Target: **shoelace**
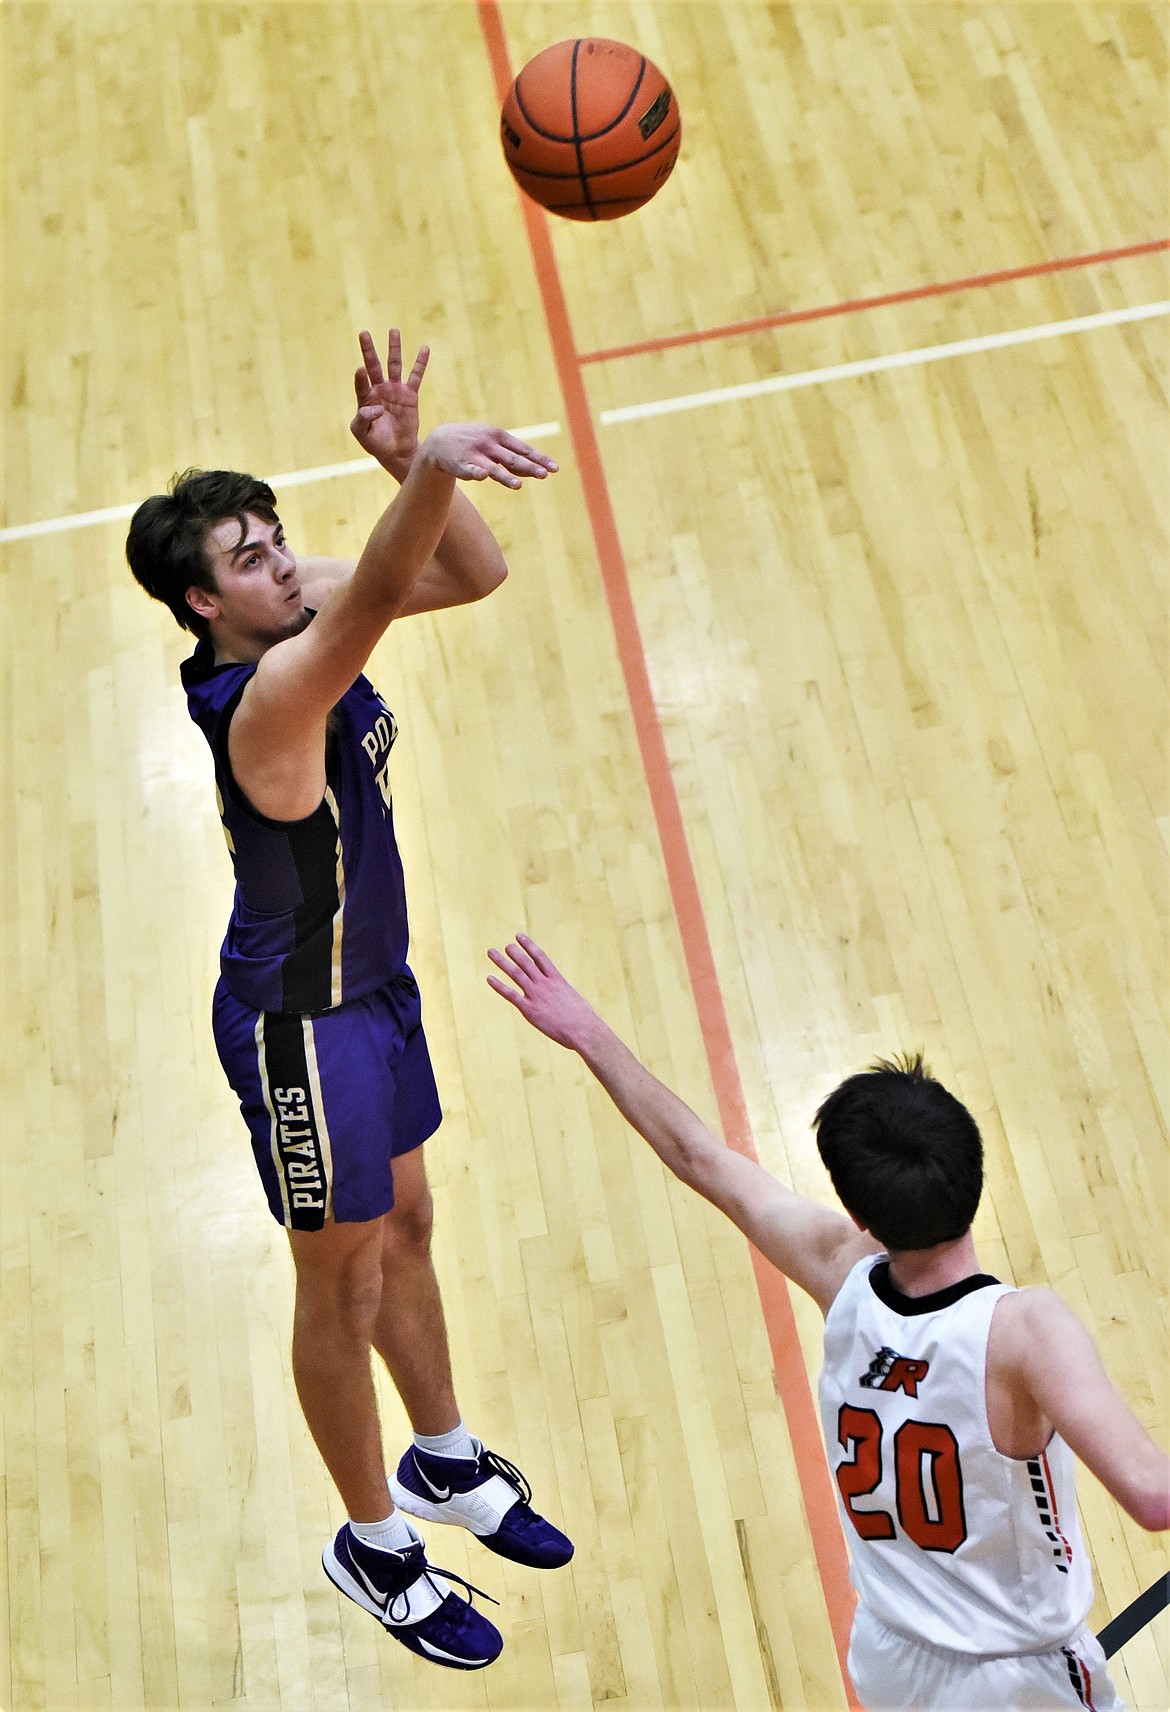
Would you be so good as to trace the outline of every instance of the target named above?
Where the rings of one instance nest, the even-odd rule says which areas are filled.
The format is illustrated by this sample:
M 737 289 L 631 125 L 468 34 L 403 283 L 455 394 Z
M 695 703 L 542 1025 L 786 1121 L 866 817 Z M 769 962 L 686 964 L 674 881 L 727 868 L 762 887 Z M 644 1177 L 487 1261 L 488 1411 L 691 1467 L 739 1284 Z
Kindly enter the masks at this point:
M 433 1592 L 442 1600 L 445 1596 L 432 1578 L 437 1575 L 449 1582 L 457 1582 L 467 1591 L 462 1601 L 469 1609 L 473 1603 L 470 1595 L 476 1594 L 497 1605 L 499 1601 L 455 1572 L 431 1564 L 425 1560 L 421 1575 L 431 1587 Z M 402 1623 L 410 1615 L 409 1587 L 392 1598 L 387 1608 L 387 1615 L 391 1622 Z M 400 1615 L 394 1611 L 399 1600 L 404 1600 Z
M 492 1451 L 484 1449 L 481 1459 L 492 1472 L 499 1474 L 518 1494 L 522 1503 L 528 1506 L 532 1496 L 532 1490 L 530 1484 L 518 1468 L 505 1458 Z

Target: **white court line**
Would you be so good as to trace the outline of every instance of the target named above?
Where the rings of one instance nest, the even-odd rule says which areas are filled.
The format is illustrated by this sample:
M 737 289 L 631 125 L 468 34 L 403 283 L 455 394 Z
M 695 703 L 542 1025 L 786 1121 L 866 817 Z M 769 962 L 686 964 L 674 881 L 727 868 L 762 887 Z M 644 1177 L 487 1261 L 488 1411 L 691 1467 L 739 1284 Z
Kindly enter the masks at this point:
M 8 542 L 72 530 L 131 517 L 137 507 L 135 503 L 75 514 L 0 529 L 0 543 Z M 377 470 L 381 467 L 370 457 L 288 472 L 264 478 L 275 491 L 358 473 Z M 561 425 L 556 421 L 540 423 L 511 430 L 517 437 L 531 441 L 556 435 L 561 431 Z
M 64 516 L 6 528 L 0 531 L 0 542 L 8 542 L 90 526 L 131 516 L 137 505 L 130 504 Z
M 599 419 L 602 425 L 638 420 L 817 385 L 837 380 L 925 364 L 958 356 L 994 350 L 1095 329 L 1142 321 L 1170 314 L 1170 300 L 1165 300 L 1007 332 L 982 336 L 819 369 L 602 411 Z M 126 505 L 0 529 L 0 544 L 130 517 L 136 506 Z M 296 471 L 268 478 L 274 488 L 302 485 L 379 467 L 371 460 L 361 459 Z M 546 422 L 514 430 L 520 438 L 536 439 L 560 433 L 560 423 Z
M 603 425 L 643 419 L 822 384 L 839 379 L 861 376 L 1100 328 L 1149 319 L 1170 313 L 1170 301 L 1163 301 L 1066 320 L 858 361 L 650 402 L 601 411 L 600 420 Z

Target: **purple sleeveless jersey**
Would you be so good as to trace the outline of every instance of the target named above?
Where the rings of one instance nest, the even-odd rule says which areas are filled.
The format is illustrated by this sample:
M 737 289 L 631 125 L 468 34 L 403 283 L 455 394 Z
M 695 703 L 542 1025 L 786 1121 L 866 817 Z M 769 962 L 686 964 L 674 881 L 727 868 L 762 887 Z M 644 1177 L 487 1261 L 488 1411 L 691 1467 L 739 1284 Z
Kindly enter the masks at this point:
M 224 983 L 234 998 L 258 1011 L 304 1013 L 327 1011 L 380 988 L 405 967 L 408 939 L 404 877 L 394 832 L 389 779 L 389 755 L 398 730 L 392 714 L 368 680 L 360 675 L 330 713 L 326 738 L 326 791 L 320 806 L 305 819 L 286 823 L 265 818 L 249 805 L 232 774 L 228 756 L 228 726 L 256 664 L 216 663 L 211 643 L 202 640 L 180 669 L 191 716 L 205 734 L 213 752 L 219 808 L 235 870 L 236 893 L 220 960 Z

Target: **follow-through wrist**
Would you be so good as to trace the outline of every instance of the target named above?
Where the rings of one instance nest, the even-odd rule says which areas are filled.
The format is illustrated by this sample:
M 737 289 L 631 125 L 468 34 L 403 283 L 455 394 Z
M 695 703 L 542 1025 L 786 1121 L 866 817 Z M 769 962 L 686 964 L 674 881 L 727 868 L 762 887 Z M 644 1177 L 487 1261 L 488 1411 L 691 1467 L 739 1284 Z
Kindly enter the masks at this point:
M 401 485 L 408 475 L 416 453 L 412 453 L 408 458 L 389 458 L 383 461 L 383 466 L 390 475 Z

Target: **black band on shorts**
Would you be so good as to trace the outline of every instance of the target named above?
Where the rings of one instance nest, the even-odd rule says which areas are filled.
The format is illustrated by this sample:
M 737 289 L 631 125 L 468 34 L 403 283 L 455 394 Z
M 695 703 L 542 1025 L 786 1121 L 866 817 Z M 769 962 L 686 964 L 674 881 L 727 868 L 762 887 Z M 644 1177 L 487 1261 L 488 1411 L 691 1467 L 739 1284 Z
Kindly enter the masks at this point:
M 318 1081 L 315 1064 L 310 1066 L 304 1033 L 312 1028 L 311 1021 L 294 1013 L 264 1012 L 257 1032 L 261 1050 L 260 1071 L 272 1120 L 272 1160 L 280 1181 L 286 1227 L 299 1230 L 322 1229 L 330 1206 L 330 1157 L 327 1128 L 314 1103 L 313 1090 Z

